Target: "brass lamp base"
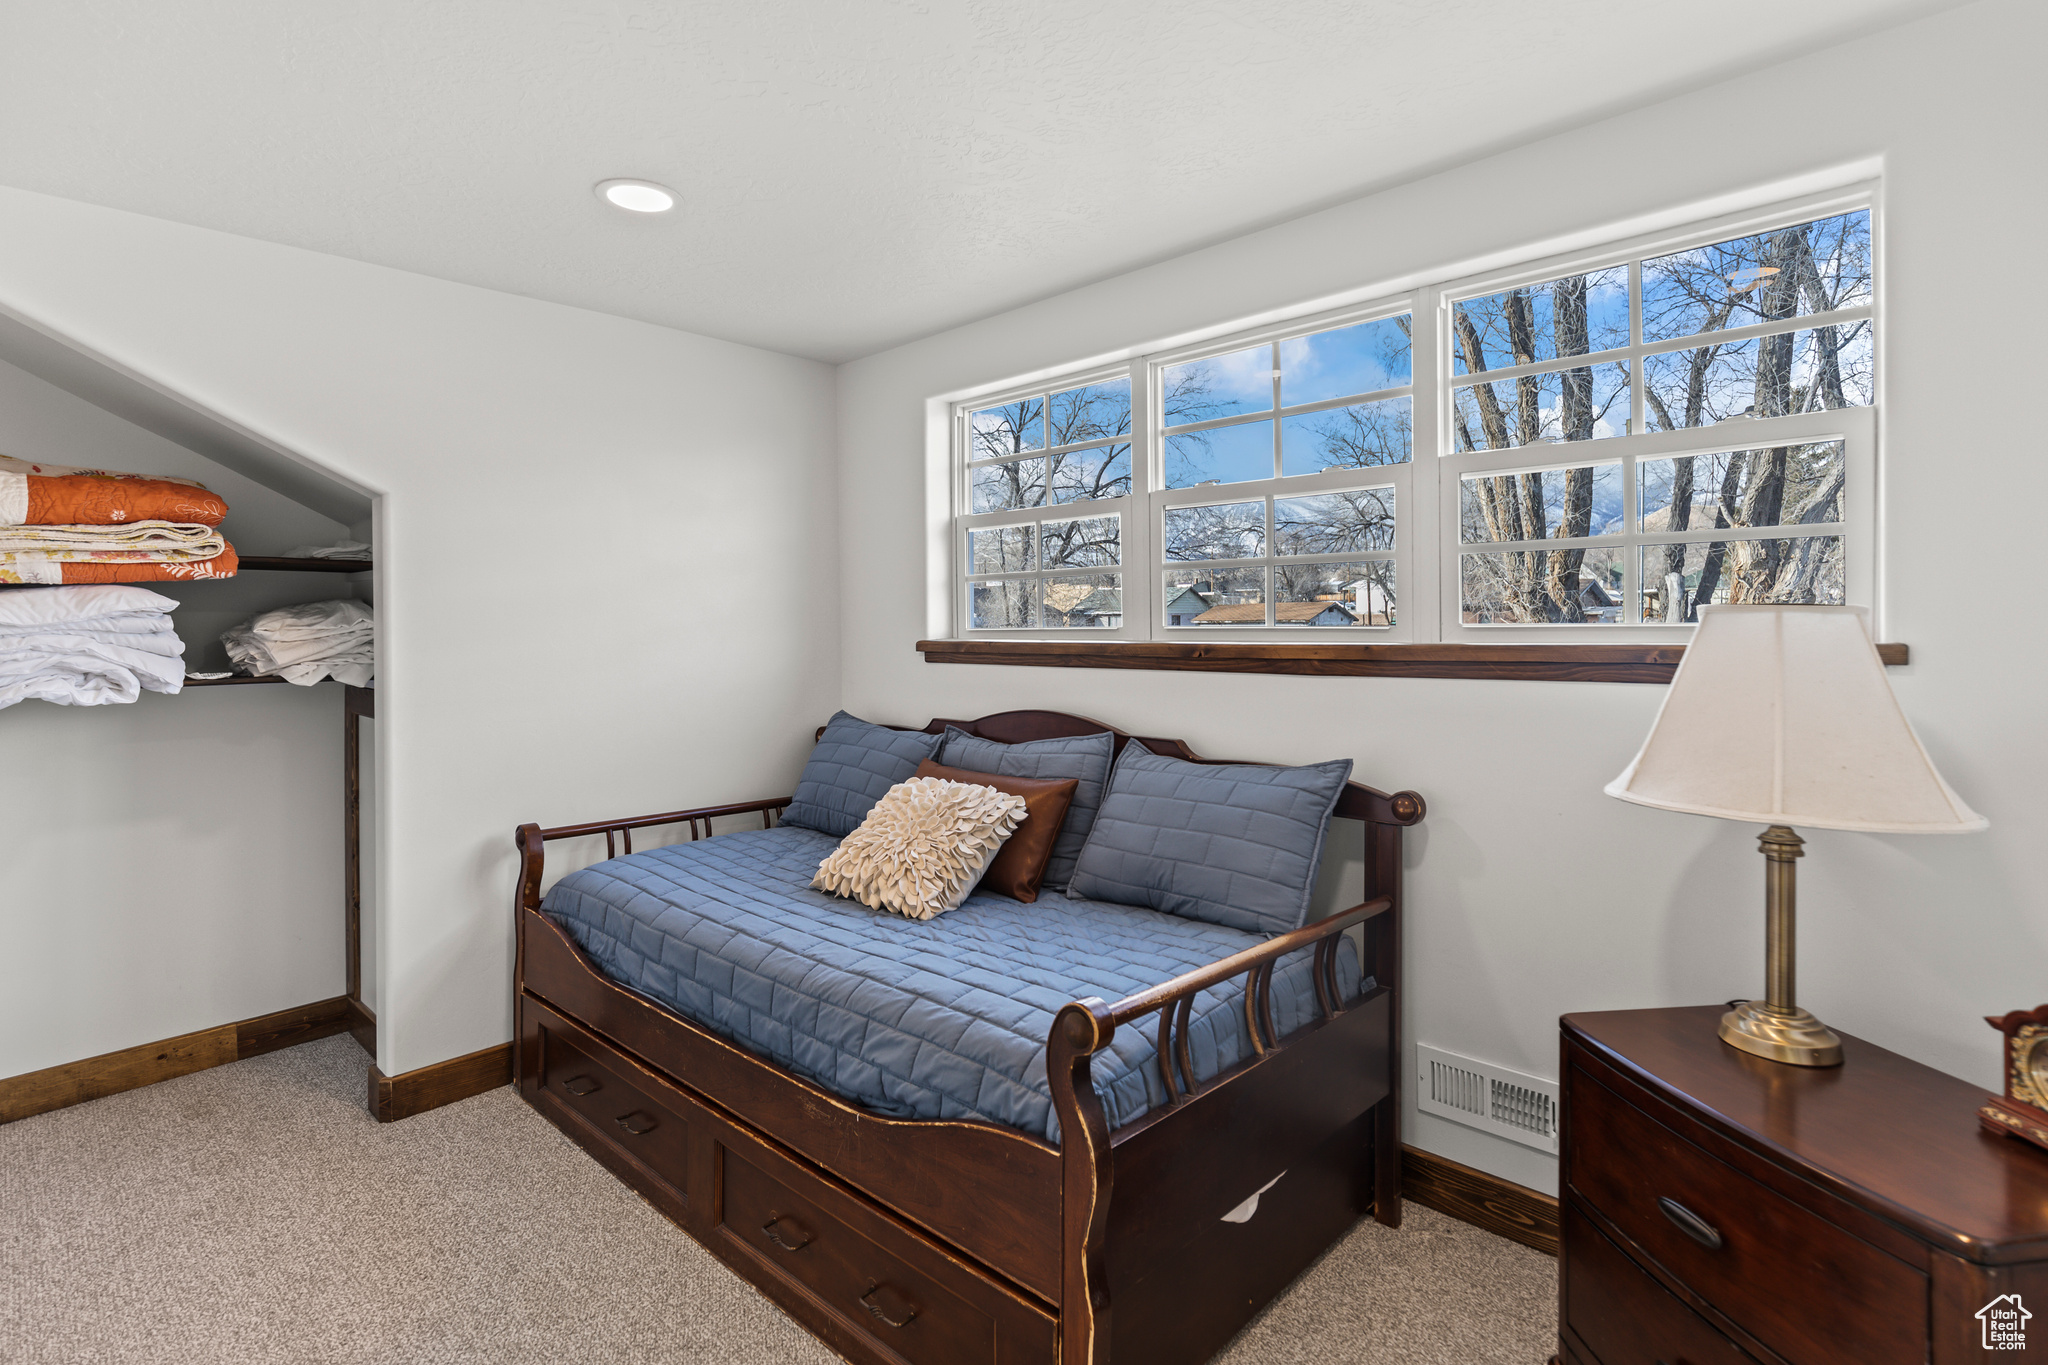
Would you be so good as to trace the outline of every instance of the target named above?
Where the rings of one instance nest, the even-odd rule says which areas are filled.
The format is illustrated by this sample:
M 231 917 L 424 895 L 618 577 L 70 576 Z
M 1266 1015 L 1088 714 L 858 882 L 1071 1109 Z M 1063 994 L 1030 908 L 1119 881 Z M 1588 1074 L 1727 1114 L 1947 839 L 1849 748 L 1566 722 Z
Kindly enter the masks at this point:
M 1723 1016 L 1718 1029 L 1719 1038 L 1735 1048 L 1779 1063 L 1813 1067 L 1841 1066 L 1843 1057 L 1840 1038 L 1803 1007 L 1782 1012 L 1761 1001 L 1744 1001 Z
M 1719 1037 L 1734 1048 L 1783 1064 L 1813 1067 L 1841 1066 L 1843 1057 L 1840 1039 L 1808 1011 L 1796 1005 L 1794 991 L 1795 969 L 1796 860 L 1803 855 L 1803 841 L 1790 827 L 1772 825 L 1759 837 L 1759 846 L 1766 859 L 1766 923 L 1767 999 L 1740 1002 L 1721 1018 Z

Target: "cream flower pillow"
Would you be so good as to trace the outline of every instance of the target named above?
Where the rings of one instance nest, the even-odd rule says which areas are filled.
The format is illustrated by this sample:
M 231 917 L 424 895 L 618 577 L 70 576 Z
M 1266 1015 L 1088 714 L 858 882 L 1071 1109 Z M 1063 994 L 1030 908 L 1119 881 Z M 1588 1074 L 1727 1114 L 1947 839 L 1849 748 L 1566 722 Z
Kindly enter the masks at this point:
M 819 866 L 812 887 L 861 901 L 865 905 L 924 921 L 958 906 L 968 895 L 1006 841 L 1025 818 L 1026 800 L 990 787 L 926 777 L 909 779 L 890 788 L 862 822 Z

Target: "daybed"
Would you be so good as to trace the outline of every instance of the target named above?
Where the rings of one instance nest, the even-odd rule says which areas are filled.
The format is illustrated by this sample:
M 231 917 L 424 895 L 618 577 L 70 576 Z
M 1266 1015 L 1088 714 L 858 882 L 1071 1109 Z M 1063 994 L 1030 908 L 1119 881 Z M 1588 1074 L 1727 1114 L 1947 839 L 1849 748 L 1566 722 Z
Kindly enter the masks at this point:
M 789 798 L 518 832 L 517 1072 L 522 1096 L 637 1191 L 843 1355 L 875 1363 L 1204 1361 L 1363 1213 L 1399 1225 L 1397 998 L 1401 828 L 1422 819 L 1421 798 L 1346 784 L 1334 816 L 1364 822 L 1364 903 L 1277 937 L 1181 923 L 1149 910 L 1046 898 L 1031 906 L 982 895 L 928 923 L 885 917 L 871 953 L 850 936 L 873 911 L 799 888 L 833 839 L 776 823 Z M 1030 710 L 931 724 L 1006 744 L 1110 732 L 1119 752 L 1130 737 L 1080 716 Z M 541 893 L 546 842 L 602 834 L 616 859 L 577 875 L 584 892 Z M 1132 983 L 1121 1000 L 1059 998 L 1069 953 L 1089 956 L 1076 979 Z M 687 825 L 689 840 L 632 855 L 632 830 Z M 712 821 L 759 814 L 765 832 L 711 835 Z M 1206 764 L 1177 740 L 1143 739 L 1151 752 Z

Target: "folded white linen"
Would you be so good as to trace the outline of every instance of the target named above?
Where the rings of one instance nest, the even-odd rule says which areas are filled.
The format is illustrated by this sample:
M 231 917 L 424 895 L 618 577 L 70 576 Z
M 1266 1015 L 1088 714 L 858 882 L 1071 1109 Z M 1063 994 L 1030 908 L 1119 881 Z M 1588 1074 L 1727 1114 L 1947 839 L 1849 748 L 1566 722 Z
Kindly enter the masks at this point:
M 37 626 L 62 622 L 75 622 L 102 617 L 130 617 L 171 612 L 180 605 L 178 600 L 138 586 L 121 584 L 80 585 L 0 588 L 0 626 Z
M 350 599 L 337 599 L 282 608 L 260 614 L 237 628 L 265 641 L 301 640 L 353 634 L 367 635 L 374 630 L 374 614 L 366 604 Z
M 345 541 L 333 545 L 321 547 L 303 546 L 292 549 L 287 557 L 299 558 L 370 559 L 373 547 L 366 543 Z
M 186 646 L 174 630 L 167 629 L 145 633 L 129 633 L 91 629 L 52 628 L 32 635 L 0 634 L 0 657 L 46 653 L 66 653 L 82 647 L 104 646 L 112 650 L 159 656 L 183 656 Z
M 262 614 L 224 633 L 220 638 L 237 670 L 256 675 L 276 675 L 298 685 L 310 685 L 330 676 L 355 686 L 367 686 L 374 671 L 374 615 L 366 605 L 352 600 L 343 599 L 278 609 Z
M 144 520 L 113 525 L 0 526 L 0 553 L 16 559 L 38 556 L 70 562 L 91 562 L 99 555 L 113 556 L 109 562 L 135 562 L 139 555 L 148 557 L 144 562 L 187 562 L 218 558 L 227 545 L 217 528 L 203 524 Z
M 364 687 L 369 685 L 374 675 L 374 655 L 366 650 L 358 654 L 337 656 L 310 663 L 286 666 L 276 670 L 279 676 L 296 685 L 308 686 L 330 677 L 351 686 Z
M 239 652 L 262 660 L 266 665 L 265 671 L 276 671 L 284 667 L 355 653 L 369 654 L 373 648 L 373 637 L 366 635 L 334 636 L 309 640 L 266 641 L 258 637 L 241 637 L 230 632 L 221 638 L 232 656 Z
M 21 648 L 0 649 L 0 709 L 26 699 L 39 699 L 62 705 L 94 705 L 133 702 L 142 690 L 176 695 L 182 688 L 184 677 L 182 655 L 153 654 L 83 637 L 67 637 L 61 645 L 47 649 Z
M 90 659 L 124 668 L 157 682 L 171 685 L 173 691 L 184 677 L 182 646 L 174 652 L 158 652 L 133 648 L 124 643 L 82 635 L 54 636 L 47 645 L 24 645 L 12 642 L 0 648 L 0 675 L 17 676 L 34 669 L 43 661 Z
M 175 632 L 166 614 L 152 613 L 130 613 L 30 625 L 0 625 L 0 640 L 33 637 L 56 631 L 87 631 L 94 634 L 121 635 L 144 635 Z
M 0 710 L 26 700 L 42 700 L 53 704 L 83 706 L 134 703 L 143 689 L 139 677 L 131 671 L 93 660 L 65 661 L 52 660 L 39 670 L 22 676 L 0 675 Z
M 0 709 L 33 698 L 63 705 L 95 705 L 134 702 L 142 690 L 176 694 L 184 682 L 183 644 L 166 613 L 180 605 L 175 599 L 132 585 L 111 584 L 0 589 Z
M 330 676 L 355 686 L 366 686 L 374 674 L 374 649 L 367 645 L 344 651 L 327 653 L 311 659 L 281 662 L 262 652 L 241 648 L 228 636 L 223 636 L 231 661 L 241 673 L 260 676 L 276 674 L 297 685 L 312 685 Z

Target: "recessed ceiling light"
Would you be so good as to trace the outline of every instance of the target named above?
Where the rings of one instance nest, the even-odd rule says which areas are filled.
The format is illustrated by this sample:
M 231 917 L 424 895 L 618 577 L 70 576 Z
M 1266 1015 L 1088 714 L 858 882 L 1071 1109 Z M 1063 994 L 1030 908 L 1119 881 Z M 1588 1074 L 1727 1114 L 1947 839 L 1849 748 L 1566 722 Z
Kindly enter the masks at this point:
M 613 206 L 637 213 L 662 213 L 674 208 L 678 198 L 674 191 L 651 181 L 614 177 L 600 182 L 594 187 L 598 195 Z

